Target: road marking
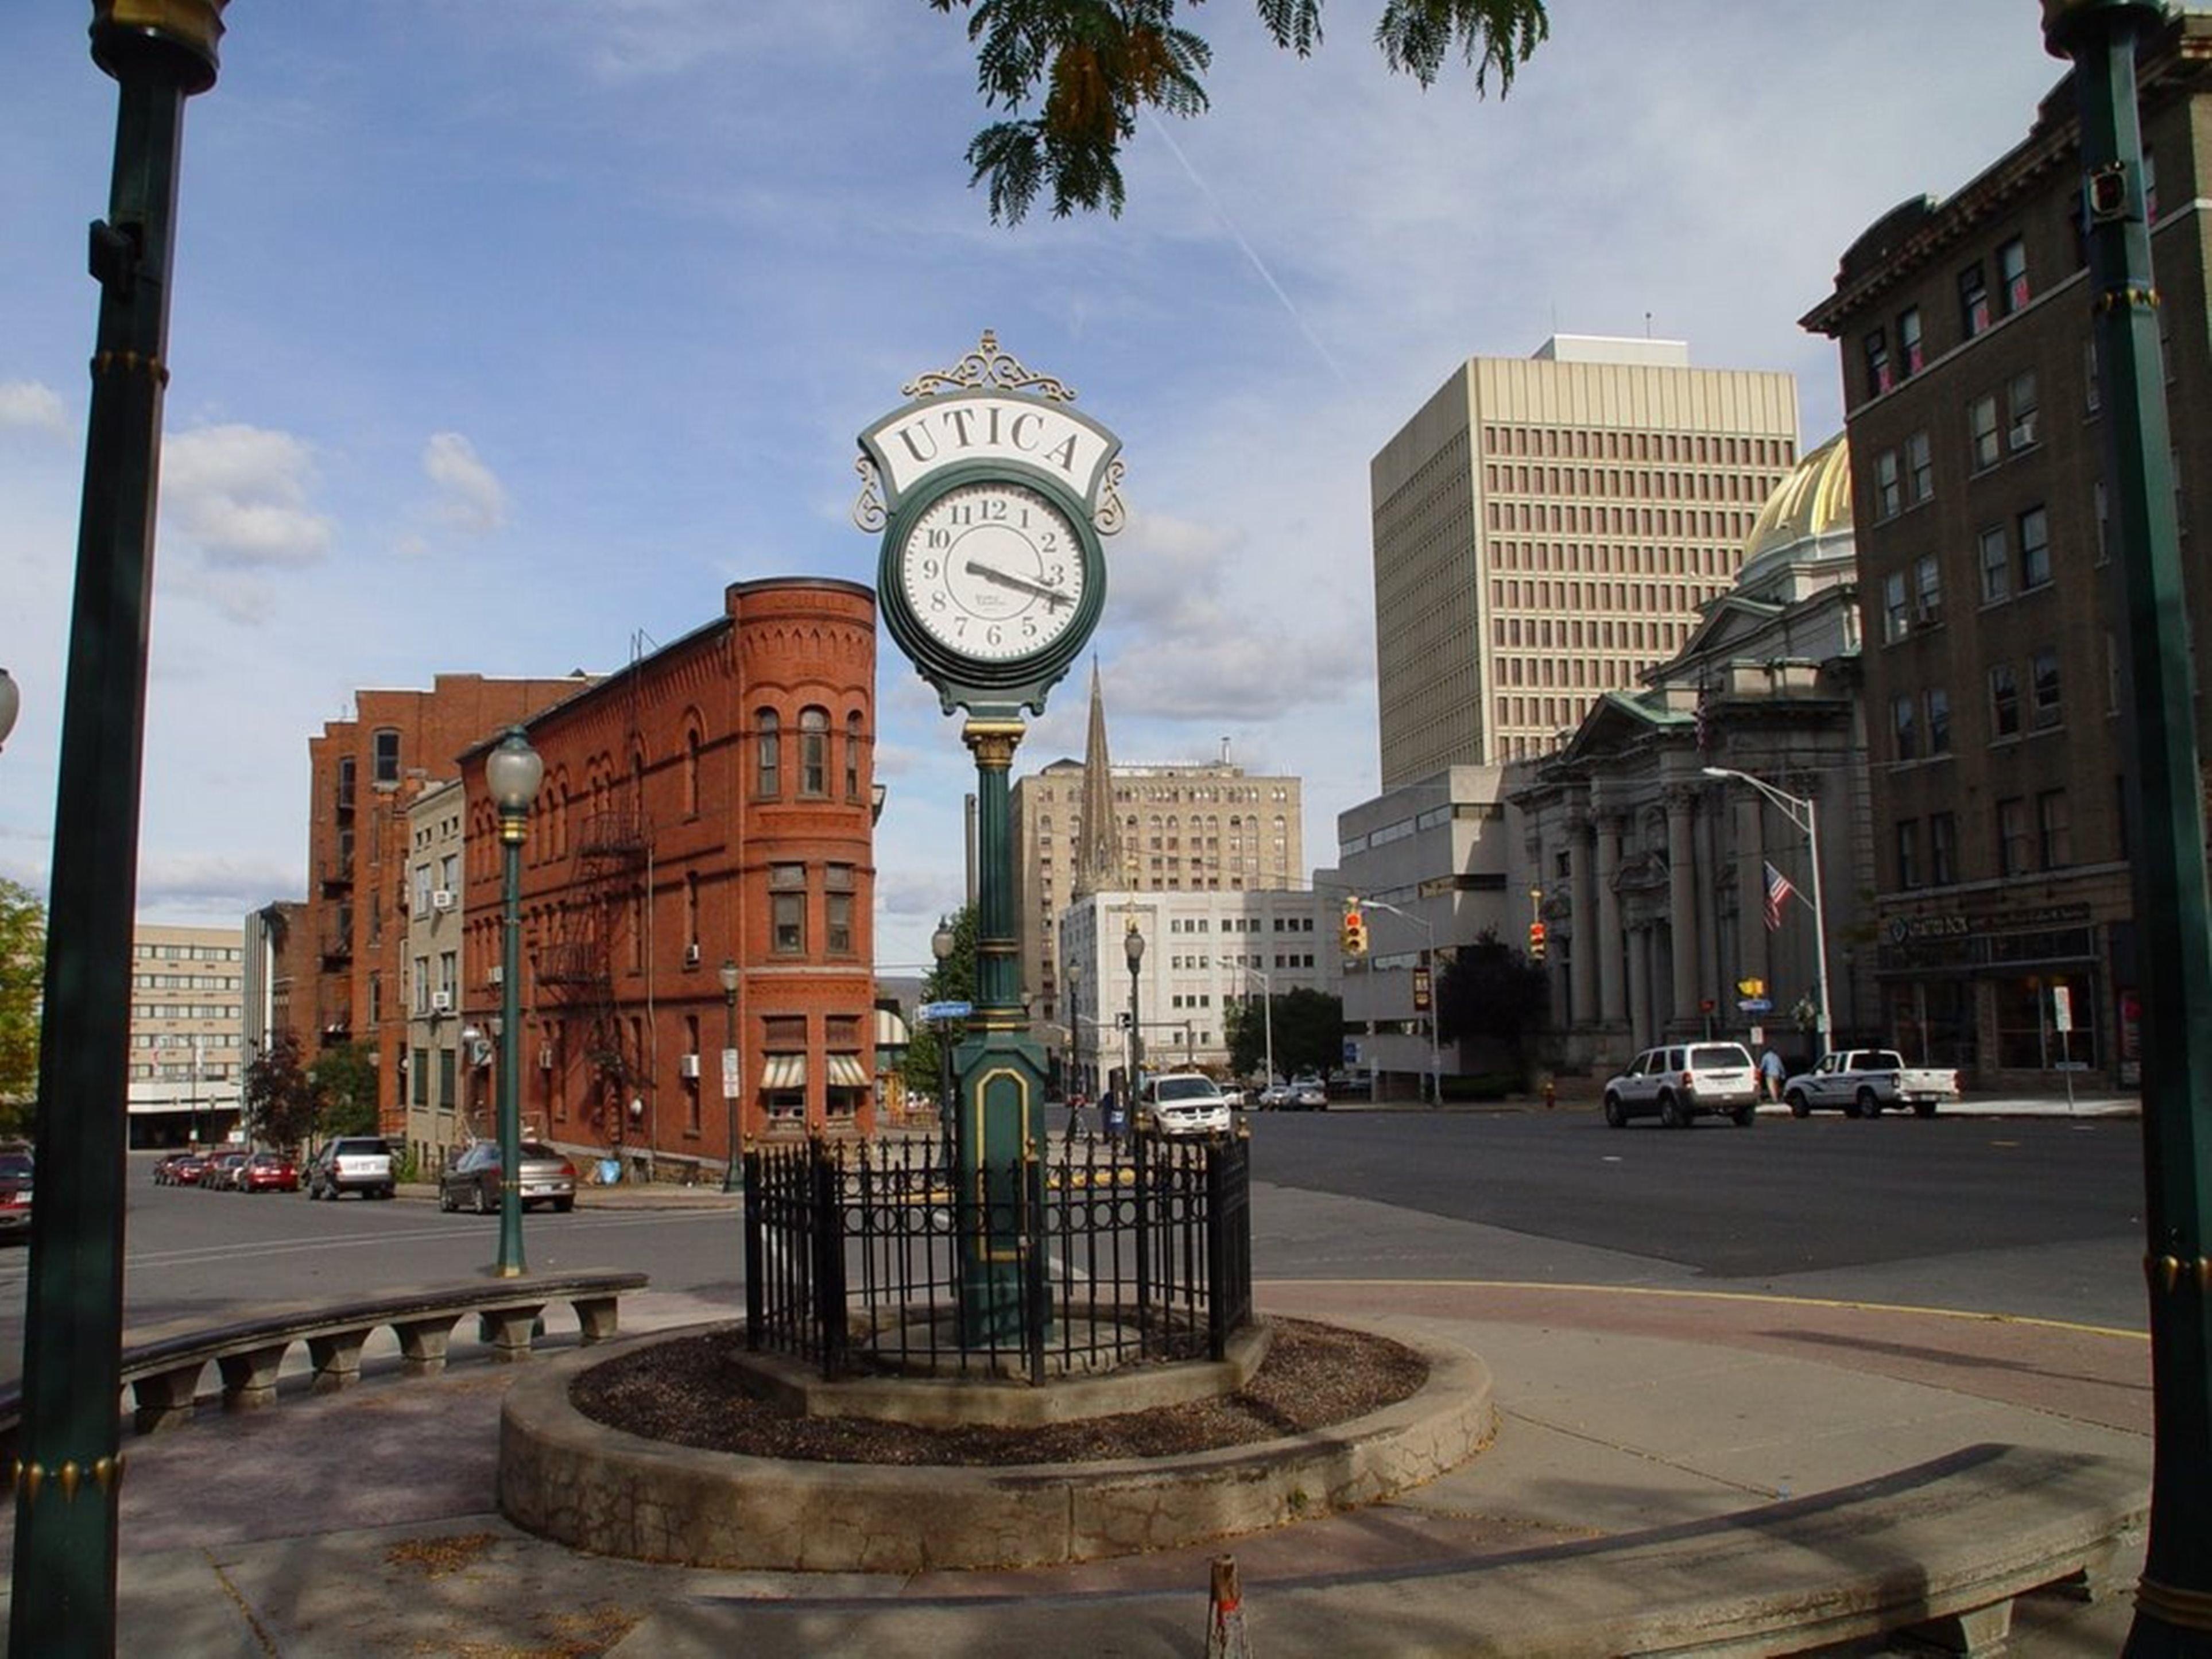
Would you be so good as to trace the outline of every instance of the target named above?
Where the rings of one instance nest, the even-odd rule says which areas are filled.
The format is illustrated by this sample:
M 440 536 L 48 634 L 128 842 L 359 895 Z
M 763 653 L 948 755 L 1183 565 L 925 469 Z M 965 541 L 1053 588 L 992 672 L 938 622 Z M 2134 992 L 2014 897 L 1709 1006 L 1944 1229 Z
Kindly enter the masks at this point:
M 1598 1295 L 1738 1302 L 1884 1313 L 1913 1314 L 1960 1321 L 2021 1326 L 2148 1342 L 2148 1332 L 2045 1317 L 1914 1304 L 1893 1304 L 1855 1299 L 1787 1296 L 1776 1293 L 1712 1291 L 1598 1284 L 1429 1279 L 1255 1279 L 1255 1286 L 1396 1287 L 1584 1292 Z

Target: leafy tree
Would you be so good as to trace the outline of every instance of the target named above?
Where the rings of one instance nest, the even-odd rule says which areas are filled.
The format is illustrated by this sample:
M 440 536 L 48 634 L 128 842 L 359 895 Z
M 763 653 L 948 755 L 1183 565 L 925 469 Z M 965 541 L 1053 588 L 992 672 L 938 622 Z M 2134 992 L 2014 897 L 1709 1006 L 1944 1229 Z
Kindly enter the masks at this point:
M 22 884 L 0 878 L 0 1127 L 16 1133 L 27 1127 L 36 1091 L 46 945 L 46 912 L 39 896 Z
M 296 1148 L 314 1133 L 322 1103 L 315 1083 L 303 1062 L 301 1046 L 296 1035 L 286 1030 L 278 1033 L 265 1050 L 247 1065 L 243 1082 L 242 1103 L 249 1133 L 257 1143 Z
M 939 12 L 967 11 L 969 39 L 977 44 L 978 88 L 987 108 L 1008 113 L 978 133 L 967 150 L 973 184 L 988 179 L 992 218 L 1009 224 L 1019 221 L 1048 183 L 1055 216 L 1101 207 L 1118 216 L 1126 198 L 1117 156 L 1146 106 L 1187 118 L 1208 107 L 1201 77 L 1211 64 L 1211 48 L 1202 36 L 1176 26 L 1179 0 L 927 0 Z M 1517 70 L 1549 33 L 1545 0 L 1386 0 L 1373 36 L 1391 70 L 1410 74 L 1425 88 L 1435 83 L 1454 47 L 1473 70 L 1478 95 L 1494 72 L 1502 97 Z M 1321 0 L 1255 0 L 1260 18 L 1277 45 L 1307 58 L 1322 41 Z
M 1525 1076 L 1534 1043 L 1548 1023 L 1548 988 L 1545 968 L 1500 939 L 1493 927 L 1446 957 L 1435 989 L 1439 1041 L 1463 1046 L 1467 1067 L 1481 1073 L 1513 1068 Z
M 1286 1077 L 1307 1071 L 1324 1076 L 1342 1061 L 1344 1026 L 1340 998 L 1305 988 L 1298 988 L 1271 997 L 1275 1070 Z M 1261 998 L 1242 1000 L 1231 1007 L 1225 1027 L 1231 1051 L 1231 1068 L 1240 1076 L 1254 1073 L 1265 1065 L 1267 1008 Z
M 974 1001 L 976 989 L 977 921 L 973 905 L 964 907 L 952 918 L 953 950 L 923 981 L 924 1001 Z M 900 1071 L 909 1091 L 935 1097 L 940 1090 L 940 1042 L 956 1048 L 964 1034 L 964 1023 L 952 1022 L 942 1037 L 935 1028 L 917 1020 L 909 1034 L 909 1045 Z
M 374 1135 L 379 1130 L 377 1069 L 367 1044 L 349 1042 L 324 1051 L 308 1068 L 308 1075 L 322 1107 L 315 1127 L 325 1135 Z

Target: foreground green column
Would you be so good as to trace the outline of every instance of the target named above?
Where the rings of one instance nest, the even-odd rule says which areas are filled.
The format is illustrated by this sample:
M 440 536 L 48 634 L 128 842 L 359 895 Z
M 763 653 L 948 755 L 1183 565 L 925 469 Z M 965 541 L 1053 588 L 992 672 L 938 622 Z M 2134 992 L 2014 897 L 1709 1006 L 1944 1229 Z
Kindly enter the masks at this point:
M 2212 1288 L 2206 1197 L 2211 1192 L 2212 953 L 2195 693 L 2143 184 L 2136 72 L 2137 40 L 2164 23 L 2164 8 L 2142 0 L 2045 0 L 2045 31 L 2051 52 L 2074 58 L 2111 532 L 2117 555 L 2126 703 L 2129 810 L 2136 833 L 2134 908 L 2143 1008 L 2142 1113 L 2147 1183 L 2147 1256 L 2154 1414 L 2153 1484 L 2146 1565 L 2125 1653 L 2142 1658 L 2212 1653 L 2212 1328 L 2206 1317 Z
M 107 1655 L 114 1652 L 125 1164 L 131 965 L 154 531 L 178 168 L 185 99 L 214 84 L 223 0 L 95 0 L 91 33 L 94 61 L 118 83 L 118 113 L 108 219 L 93 228 L 90 267 L 100 286 L 58 785 L 38 1099 L 38 1187 L 28 1268 L 9 1652 L 28 1656 Z

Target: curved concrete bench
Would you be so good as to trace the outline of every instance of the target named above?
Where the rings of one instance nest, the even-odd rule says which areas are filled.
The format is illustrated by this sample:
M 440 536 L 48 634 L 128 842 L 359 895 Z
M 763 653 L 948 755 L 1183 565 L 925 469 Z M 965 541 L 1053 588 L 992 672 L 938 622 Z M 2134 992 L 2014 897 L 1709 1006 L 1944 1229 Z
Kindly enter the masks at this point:
M 132 1395 L 136 1431 L 148 1434 L 191 1420 L 203 1376 L 210 1362 L 219 1369 L 224 1411 L 252 1410 L 275 1402 L 281 1366 L 294 1346 L 305 1343 L 313 1369 L 312 1390 L 335 1392 L 360 1380 L 362 1348 L 379 1328 L 394 1331 L 407 1376 L 430 1376 L 444 1370 L 452 1332 L 464 1317 L 477 1316 L 480 1340 L 503 1362 L 528 1358 L 538 1321 L 548 1305 L 566 1302 L 575 1312 L 581 1342 L 592 1346 L 617 1334 L 620 1293 L 643 1288 L 648 1277 L 640 1272 L 589 1272 L 489 1279 L 388 1291 L 334 1304 L 289 1305 L 213 1328 L 198 1322 L 136 1334 L 122 1350 L 121 1382 Z M 19 1380 L 0 1391 L 0 1455 L 11 1455 L 22 1409 Z
M 1267 1583 L 1245 1579 L 1242 1609 L 1254 1648 L 1271 1659 L 1334 1659 L 1365 1652 L 1476 1659 L 1609 1659 L 1620 1655 L 1779 1656 L 1910 1632 L 1941 1651 L 1978 1656 L 2004 1652 L 2014 1597 L 2056 1584 L 2088 1599 L 2112 1588 L 2110 1569 L 2119 1545 L 2144 1523 L 2148 1492 L 2142 1471 L 2094 1455 L 1984 1444 L 1875 1480 L 1692 1524 L 1418 1570 Z M 988 1632 L 993 1652 L 1112 1652 L 1120 1659 L 1167 1659 L 1192 1652 L 1202 1583 L 1174 1593 L 915 1600 L 696 1601 L 665 1606 L 629 1638 L 641 1651 L 704 1652 L 740 1631 L 748 1659 L 781 1659 L 819 1652 L 958 1652 Z

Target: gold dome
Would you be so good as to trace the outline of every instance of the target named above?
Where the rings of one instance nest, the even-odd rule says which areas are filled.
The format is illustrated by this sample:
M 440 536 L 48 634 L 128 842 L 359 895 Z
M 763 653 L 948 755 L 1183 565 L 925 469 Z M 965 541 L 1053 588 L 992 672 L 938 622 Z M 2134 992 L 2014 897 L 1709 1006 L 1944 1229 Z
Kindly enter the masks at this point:
M 1744 545 L 1743 563 L 1747 566 L 1763 555 L 1835 532 L 1850 529 L 1853 524 L 1850 457 L 1847 437 L 1840 433 L 1805 456 L 1765 501 Z

